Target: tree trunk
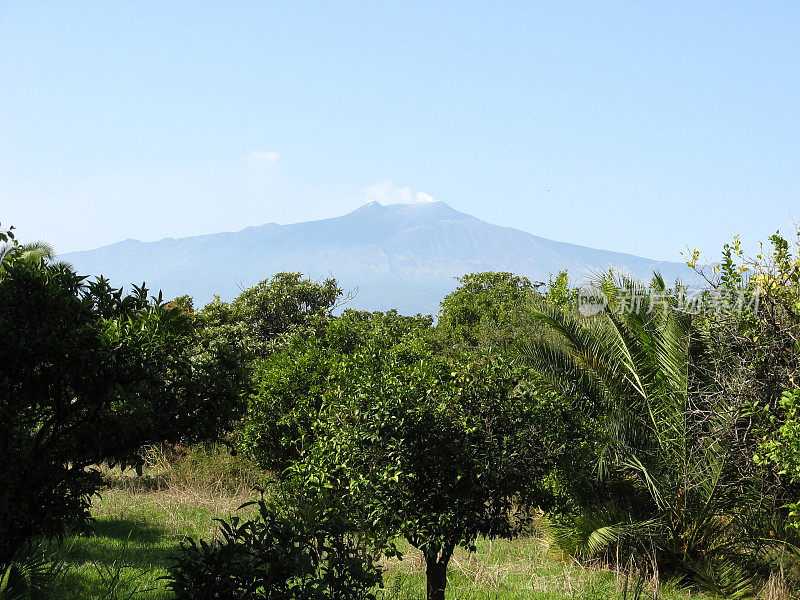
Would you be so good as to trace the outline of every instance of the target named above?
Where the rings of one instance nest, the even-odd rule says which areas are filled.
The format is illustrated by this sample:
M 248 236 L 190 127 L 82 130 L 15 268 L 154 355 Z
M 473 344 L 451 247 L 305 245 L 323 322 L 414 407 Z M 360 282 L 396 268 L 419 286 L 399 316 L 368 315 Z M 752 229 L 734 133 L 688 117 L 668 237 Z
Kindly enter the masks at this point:
M 450 557 L 439 559 L 436 554 L 432 555 L 426 555 L 426 570 L 427 592 L 427 600 L 445 600 L 445 590 L 447 582 L 447 564 Z

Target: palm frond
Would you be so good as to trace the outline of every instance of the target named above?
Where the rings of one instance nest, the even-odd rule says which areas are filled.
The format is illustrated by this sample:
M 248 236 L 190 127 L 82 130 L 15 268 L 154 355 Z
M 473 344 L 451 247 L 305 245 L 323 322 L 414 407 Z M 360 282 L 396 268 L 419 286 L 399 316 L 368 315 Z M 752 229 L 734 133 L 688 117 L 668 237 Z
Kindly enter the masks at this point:
M 753 584 L 754 580 L 741 566 L 730 560 L 720 558 L 718 559 L 702 559 L 696 562 L 687 563 L 687 567 L 693 572 L 695 580 L 702 591 L 734 600 L 750 597 L 754 594 Z
M 0 600 L 48 600 L 52 597 L 52 593 L 64 571 L 64 564 L 52 560 L 41 544 L 33 542 L 22 547 L 4 572 L 0 572 Z
M 629 541 L 637 545 L 650 538 L 660 527 L 656 520 L 634 520 L 631 515 L 612 506 L 607 506 L 592 512 L 583 513 L 569 523 L 560 523 L 545 518 L 543 532 L 546 540 L 552 548 L 576 557 L 590 558 L 613 549 Z

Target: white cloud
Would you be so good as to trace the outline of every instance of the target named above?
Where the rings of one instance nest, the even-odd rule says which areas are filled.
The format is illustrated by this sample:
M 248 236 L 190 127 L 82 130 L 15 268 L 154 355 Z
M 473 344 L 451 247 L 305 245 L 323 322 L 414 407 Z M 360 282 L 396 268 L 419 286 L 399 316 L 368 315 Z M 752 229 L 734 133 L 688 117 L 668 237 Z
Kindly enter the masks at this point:
M 252 150 L 249 154 L 250 160 L 261 162 L 265 162 L 270 164 L 274 164 L 279 160 L 280 156 L 279 152 L 275 151 L 264 151 Z
M 436 202 L 435 198 L 423 191 L 413 192 L 410 187 L 398 187 L 390 180 L 386 180 L 370 185 L 364 188 L 364 194 L 369 202 L 376 201 L 381 204 L 407 203 Z

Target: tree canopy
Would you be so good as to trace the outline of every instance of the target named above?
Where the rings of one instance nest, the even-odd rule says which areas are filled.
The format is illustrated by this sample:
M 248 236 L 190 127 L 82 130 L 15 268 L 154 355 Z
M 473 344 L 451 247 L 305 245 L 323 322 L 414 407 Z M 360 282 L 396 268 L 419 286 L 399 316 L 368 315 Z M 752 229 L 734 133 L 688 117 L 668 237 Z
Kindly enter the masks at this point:
M 365 526 L 404 537 L 425 555 L 429 599 L 444 598 L 447 566 L 455 546 L 472 547 L 478 537 L 512 537 L 524 514 L 515 510 L 537 500 L 538 485 L 551 463 L 530 397 L 518 388 L 519 376 L 506 361 L 478 362 L 469 355 L 445 355 L 422 337 L 415 337 L 389 347 L 368 342 L 333 366 L 314 429 L 314 439 L 290 470 L 304 479 L 318 479 L 344 495 L 346 503 L 365 520 Z
M 19 545 L 33 535 L 59 535 L 69 523 L 80 523 L 88 517 L 90 497 L 99 490 L 100 476 L 92 467 L 103 462 L 124 466 L 141 464 L 137 450 L 146 444 L 165 441 L 212 439 L 229 428 L 239 408 L 245 384 L 240 358 L 227 346 L 203 337 L 181 311 L 166 309 L 160 299 L 149 298 L 145 287 L 135 288 L 130 295 L 112 287 L 102 278 L 89 282 L 66 265 L 7 253 L 0 274 L 0 452 L 4 465 L 0 473 L 0 567 L 4 566 Z

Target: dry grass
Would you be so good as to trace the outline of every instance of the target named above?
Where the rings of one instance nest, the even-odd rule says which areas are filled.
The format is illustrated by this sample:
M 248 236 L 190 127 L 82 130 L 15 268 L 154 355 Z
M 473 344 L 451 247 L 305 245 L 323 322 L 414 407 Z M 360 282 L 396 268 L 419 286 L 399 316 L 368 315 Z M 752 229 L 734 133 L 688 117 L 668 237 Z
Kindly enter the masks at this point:
M 771 573 L 769 578 L 757 595 L 755 600 L 790 600 L 796 597 L 792 593 L 787 581 L 782 571 Z
M 233 455 L 223 446 L 215 445 L 207 447 L 198 446 L 194 447 L 163 445 L 147 447 L 144 451 L 145 467 L 142 473 L 138 474 L 132 469 L 125 471 L 100 467 L 109 488 L 121 489 L 135 493 L 150 491 L 170 491 L 189 494 L 201 498 L 248 495 L 255 485 L 259 483 L 262 474 L 251 461 L 241 455 Z
M 132 513 L 159 514 L 159 525 L 171 536 L 186 535 L 186 531 L 195 531 L 200 515 L 213 515 L 202 534 L 205 538 L 216 533 L 215 518 L 235 513 L 243 503 L 253 499 L 253 489 L 259 482 L 260 473 L 253 464 L 240 456 L 233 456 L 224 447 L 214 446 L 209 448 L 195 447 L 156 446 L 146 449 L 146 467 L 140 476 L 133 470 L 122 471 L 105 468 L 104 475 L 109 488 L 94 507 L 93 514 L 95 518 L 109 516 L 125 519 Z M 113 502 L 105 502 L 103 498 L 112 498 Z M 198 532 L 190 535 L 202 535 Z

